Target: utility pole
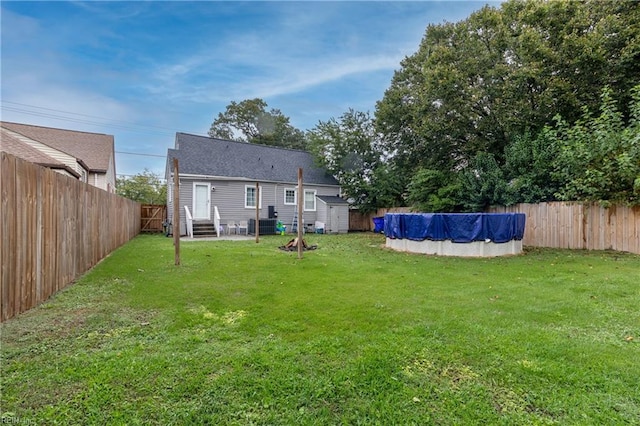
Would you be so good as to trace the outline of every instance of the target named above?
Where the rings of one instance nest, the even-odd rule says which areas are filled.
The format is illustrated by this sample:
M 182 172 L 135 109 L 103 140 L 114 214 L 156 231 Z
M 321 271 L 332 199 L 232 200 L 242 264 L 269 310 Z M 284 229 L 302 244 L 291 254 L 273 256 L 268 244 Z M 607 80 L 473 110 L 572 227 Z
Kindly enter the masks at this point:
M 256 209 L 255 230 L 255 242 L 259 244 L 259 219 L 260 193 L 260 189 L 259 182 L 256 182 Z
M 173 201 L 173 234 L 175 253 L 175 264 L 176 266 L 180 265 L 180 210 L 179 201 L 179 174 L 178 159 L 174 157 L 173 162 Z

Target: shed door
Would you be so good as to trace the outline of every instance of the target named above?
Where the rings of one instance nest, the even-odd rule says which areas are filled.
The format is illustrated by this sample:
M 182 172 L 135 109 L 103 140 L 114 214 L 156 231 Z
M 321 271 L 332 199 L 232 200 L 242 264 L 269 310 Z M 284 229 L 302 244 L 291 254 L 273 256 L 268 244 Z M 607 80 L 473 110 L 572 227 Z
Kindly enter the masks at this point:
M 339 231 L 339 222 L 340 210 L 339 208 L 334 206 L 330 206 L 329 213 L 330 219 L 329 217 L 330 223 L 328 227 L 330 232 L 334 233 L 338 233 Z
M 194 183 L 194 190 L 193 213 L 193 218 L 197 220 L 210 220 L 210 185 L 207 183 Z

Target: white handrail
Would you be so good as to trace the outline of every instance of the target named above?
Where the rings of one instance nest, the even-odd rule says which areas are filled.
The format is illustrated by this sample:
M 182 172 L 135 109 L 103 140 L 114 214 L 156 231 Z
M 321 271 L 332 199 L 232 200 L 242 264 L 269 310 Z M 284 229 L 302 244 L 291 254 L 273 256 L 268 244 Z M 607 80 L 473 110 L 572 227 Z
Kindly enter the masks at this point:
M 221 228 L 220 220 L 221 220 L 218 208 L 216 207 L 218 206 L 214 206 L 214 224 L 216 231 L 217 236 L 219 239 L 220 235 L 220 226 Z
M 188 206 L 184 205 L 186 220 L 187 231 L 187 235 L 192 238 L 193 238 L 193 219 L 191 214 L 188 208 Z

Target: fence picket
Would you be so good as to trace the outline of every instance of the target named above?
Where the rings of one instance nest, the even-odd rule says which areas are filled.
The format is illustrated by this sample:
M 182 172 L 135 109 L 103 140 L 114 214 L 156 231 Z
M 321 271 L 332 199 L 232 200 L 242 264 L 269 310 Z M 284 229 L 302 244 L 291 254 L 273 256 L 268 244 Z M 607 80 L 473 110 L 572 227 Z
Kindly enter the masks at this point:
M 0 152 L 0 217 L 0 259 L 1 263 L 0 284 L 0 321 L 4 321 L 41 303 L 57 291 L 67 286 L 106 255 L 138 234 L 140 230 L 140 205 L 136 203 L 53 171 Z
M 15 166 L 16 162 L 14 157 L 2 155 L 0 160 L 1 164 L 0 170 L 1 182 L 1 186 L 0 190 L 2 195 L 0 202 L 2 206 L 1 217 L 2 243 L 0 247 L 1 266 L 1 280 L 0 305 L 2 315 L 0 319 L 4 320 L 13 316 L 15 304 L 14 300 L 15 286 L 8 284 L 16 282 L 16 256 L 13 255 L 13 250 L 16 245 L 16 230 L 15 223 L 16 213 Z
M 640 254 L 640 208 L 617 205 L 606 208 L 596 204 L 582 203 L 551 202 L 534 205 L 520 204 L 508 208 L 500 207 L 491 208 L 489 212 L 521 212 L 526 214 L 527 218 L 523 243 L 528 246 L 541 247 L 599 250 L 613 250 L 630 252 Z
M 606 208 L 594 203 L 564 202 L 551 202 L 535 204 L 520 204 L 508 207 L 500 206 L 493 207 L 488 211 L 493 213 L 510 212 L 526 213 L 526 223 L 523 243 L 528 246 L 539 247 L 602 250 L 610 249 L 640 254 L 640 206 L 631 207 L 616 205 Z M 356 211 L 350 211 L 350 231 L 369 231 L 373 229 L 372 217 L 382 216 L 388 212 L 408 212 L 407 208 L 383 209 L 367 214 L 362 214 Z

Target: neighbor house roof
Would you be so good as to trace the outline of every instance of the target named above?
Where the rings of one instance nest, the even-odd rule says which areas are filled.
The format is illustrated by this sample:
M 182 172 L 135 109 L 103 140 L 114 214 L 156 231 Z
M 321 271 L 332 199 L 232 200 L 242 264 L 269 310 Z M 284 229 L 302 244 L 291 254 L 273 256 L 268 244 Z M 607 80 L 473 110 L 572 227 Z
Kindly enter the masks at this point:
M 309 152 L 256 144 L 218 139 L 182 133 L 176 133 L 176 149 L 169 149 L 167 159 L 169 168 L 173 158 L 178 158 L 180 174 L 211 176 L 254 180 L 260 181 L 296 183 L 297 179 L 298 168 L 303 168 L 303 182 L 308 184 L 331 185 L 338 185 L 337 181 L 325 170 L 314 164 L 313 157 Z
M 88 167 L 90 172 L 107 172 L 111 159 L 114 155 L 114 140 L 113 135 L 76 131 L 23 124 L 1 121 L 0 126 L 68 154 L 82 161 Z
M 74 170 L 57 160 L 21 141 L 3 129 L 2 130 L 0 136 L 0 150 L 6 152 L 24 160 L 47 167 L 55 169 L 64 169 L 75 177 L 79 177 L 79 174 Z

